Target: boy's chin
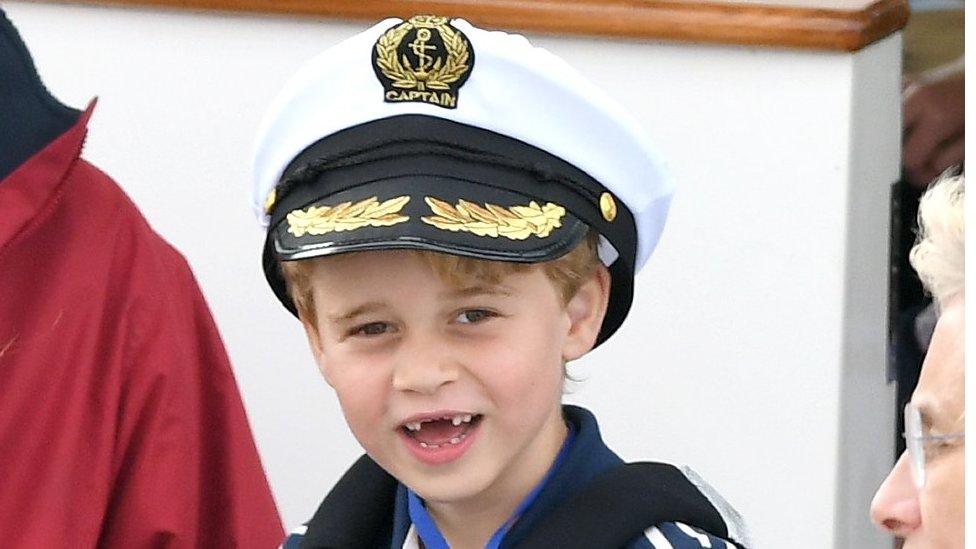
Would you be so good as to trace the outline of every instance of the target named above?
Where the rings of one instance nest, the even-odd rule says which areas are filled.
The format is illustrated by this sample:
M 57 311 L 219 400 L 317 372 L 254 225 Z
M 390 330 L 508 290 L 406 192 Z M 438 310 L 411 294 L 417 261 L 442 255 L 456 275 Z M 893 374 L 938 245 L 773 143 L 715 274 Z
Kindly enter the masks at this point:
M 431 503 L 458 503 L 472 500 L 485 493 L 491 481 L 483 471 L 477 472 L 462 471 L 460 467 L 456 474 L 441 475 L 434 477 L 422 474 L 411 475 L 415 478 L 400 480 L 426 502 Z
M 408 487 L 426 502 L 445 503 L 457 503 L 476 498 L 488 490 L 496 477 L 495 468 L 469 455 L 464 459 L 449 466 L 432 470 L 421 464 L 407 460 L 391 472 L 399 481 Z

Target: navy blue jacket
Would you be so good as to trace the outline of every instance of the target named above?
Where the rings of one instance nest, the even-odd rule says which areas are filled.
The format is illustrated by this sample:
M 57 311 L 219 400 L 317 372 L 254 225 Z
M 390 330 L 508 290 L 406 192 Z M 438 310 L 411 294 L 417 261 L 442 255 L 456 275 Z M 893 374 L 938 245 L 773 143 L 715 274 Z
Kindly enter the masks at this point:
M 745 548 L 748 541 L 738 514 L 702 481 L 670 465 L 655 463 L 626 464 L 603 443 L 595 417 L 584 408 L 564 405 L 564 416 L 576 431 L 576 438 L 564 460 L 529 508 L 519 517 L 502 542 L 502 549 L 601 548 L 652 549 Z M 408 512 L 406 488 L 364 455 L 344 476 L 326 498 L 310 522 L 288 537 L 283 548 L 398 549 L 402 547 L 411 524 Z

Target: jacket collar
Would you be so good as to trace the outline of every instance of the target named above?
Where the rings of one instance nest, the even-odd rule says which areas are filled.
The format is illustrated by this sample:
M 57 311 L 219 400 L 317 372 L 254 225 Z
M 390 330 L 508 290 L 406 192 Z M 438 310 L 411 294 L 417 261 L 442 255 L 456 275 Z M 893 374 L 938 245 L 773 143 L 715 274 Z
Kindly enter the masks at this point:
M 87 125 L 97 101 L 93 99 L 74 125 L 18 167 L 0 182 L 0 207 L 2 211 L 0 218 L 0 252 L 4 249 L 10 241 L 24 230 L 61 191 L 64 178 L 79 157 L 87 132 Z
M 554 472 L 533 503 L 518 519 L 504 538 L 503 547 L 514 546 L 532 532 L 539 520 L 549 512 L 583 489 L 594 477 L 623 464 L 622 460 L 604 444 L 595 417 L 586 409 L 570 405 L 563 405 L 563 416 L 572 426 L 576 433 L 576 437 L 563 462 Z M 402 546 L 410 526 L 410 522 L 405 489 L 402 484 L 398 486 L 393 518 L 391 547 L 398 549 Z
M 566 458 L 543 488 L 535 502 L 513 526 L 502 543 L 502 548 L 549 549 L 553 547 L 584 549 L 625 545 L 649 526 L 678 521 L 701 528 L 719 537 L 728 536 L 727 518 L 683 472 L 673 466 L 660 463 L 638 463 L 627 465 L 603 443 L 594 416 L 580 407 L 564 406 L 564 416 L 577 430 L 577 438 Z M 405 488 L 364 455 L 337 484 L 309 523 L 302 547 L 354 549 L 398 549 L 403 546 L 410 525 Z M 743 540 L 734 540 L 735 547 L 744 547 Z
M 502 547 L 513 547 L 533 531 L 539 520 L 551 511 L 581 491 L 597 476 L 609 470 L 623 465 L 624 461 L 605 445 L 602 439 L 596 419 L 587 409 L 566 404 L 563 408 L 564 416 L 577 430 L 577 437 L 564 461 L 549 480 L 536 501 L 519 519 L 510 530 L 503 543 Z
M 356 549 L 400 548 L 404 542 L 410 523 L 407 505 L 406 489 L 368 457 L 364 455 L 355 463 L 330 492 L 314 515 L 302 542 L 302 547 Z M 503 547 L 512 546 L 531 532 L 537 521 L 567 498 L 577 493 L 595 476 L 622 465 L 623 461 L 603 443 L 595 417 L 583 408 L 568 405 L 563 407 L 564 417 L 576 428 L 576 438 L 565 460 L 549 480 L 534 503 L 519 519 L 506 536 Z

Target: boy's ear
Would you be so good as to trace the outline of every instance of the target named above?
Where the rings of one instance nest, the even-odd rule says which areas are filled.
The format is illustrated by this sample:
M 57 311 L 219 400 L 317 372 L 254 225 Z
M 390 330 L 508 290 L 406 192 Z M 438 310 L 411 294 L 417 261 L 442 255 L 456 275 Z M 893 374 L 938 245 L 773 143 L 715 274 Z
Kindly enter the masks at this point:
M 608 305 L 611 279 L 609 271 L 604 265 L 600 264 L 572 297 L 566 307 L 570 322 L 570 327 L 563 351 L 563 360 L 569 361 L 579 358 L 592 349 L 595 343 L 604 319 Z
M 299 316 L 307 337 L 311 351 L 318 367 L 326 382 L 332 386 L 329 376 L 324 365 L 321 339 L 316 325 L 300 311 Z

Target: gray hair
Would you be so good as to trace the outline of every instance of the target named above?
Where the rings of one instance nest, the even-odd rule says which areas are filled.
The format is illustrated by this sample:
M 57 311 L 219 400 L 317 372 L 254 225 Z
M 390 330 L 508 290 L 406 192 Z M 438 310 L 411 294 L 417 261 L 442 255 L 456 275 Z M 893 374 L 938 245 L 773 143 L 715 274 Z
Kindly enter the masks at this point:
M 959 295 L 964 295 L 965 263 L 965 221 L 964 206 L 965 186 L 964 175 L 952 176 L 943 175 L 926 192 L 920 200 L 918 219 L 919 225 L 918 238 L 910 253 L 910 261 L 923 284 L 941 309 L 948 301 Z

